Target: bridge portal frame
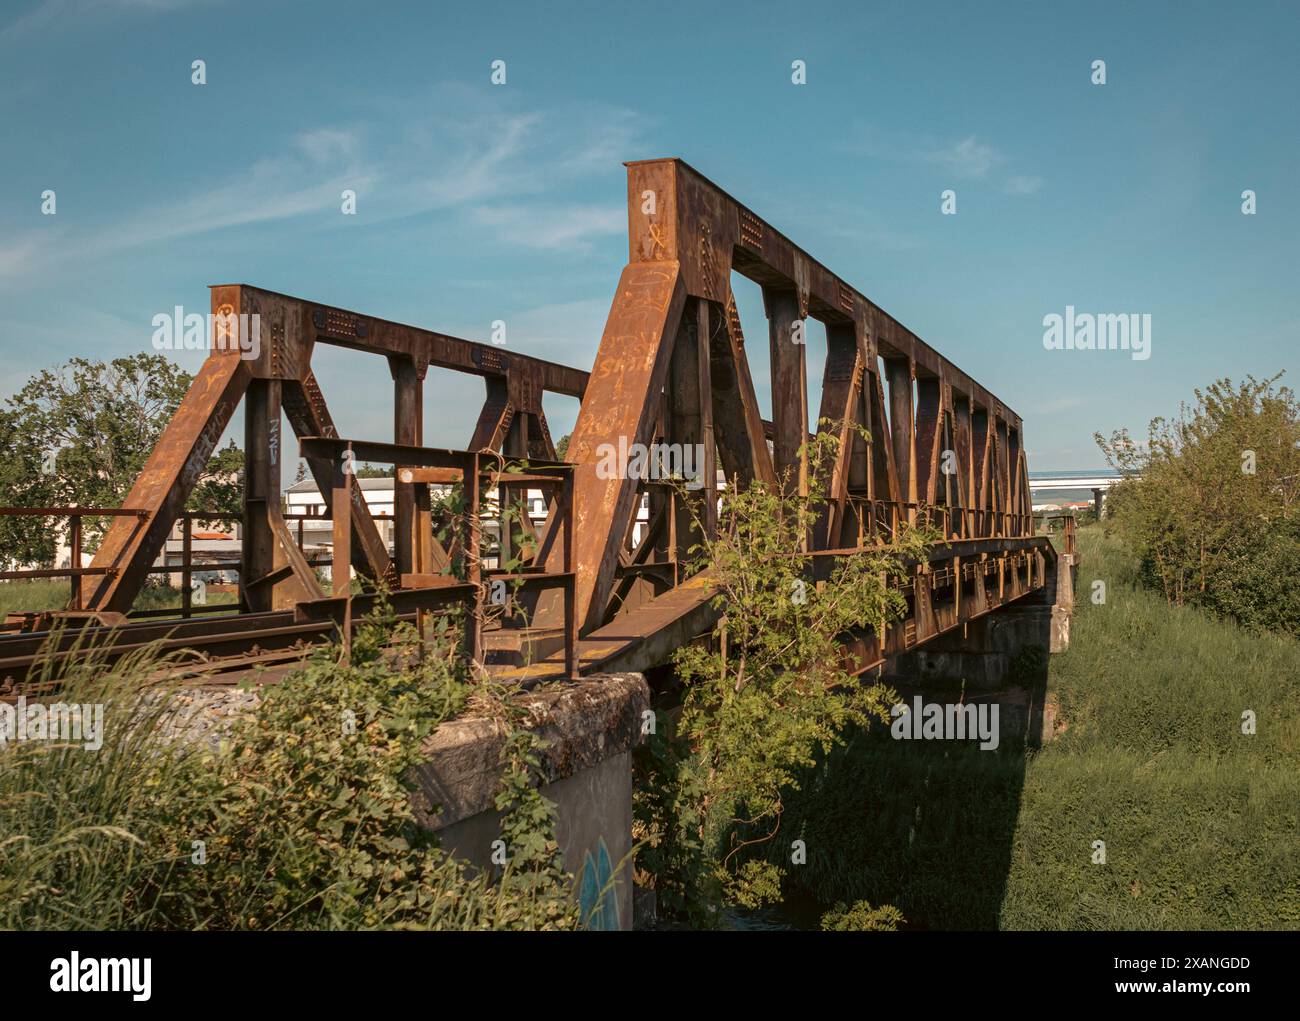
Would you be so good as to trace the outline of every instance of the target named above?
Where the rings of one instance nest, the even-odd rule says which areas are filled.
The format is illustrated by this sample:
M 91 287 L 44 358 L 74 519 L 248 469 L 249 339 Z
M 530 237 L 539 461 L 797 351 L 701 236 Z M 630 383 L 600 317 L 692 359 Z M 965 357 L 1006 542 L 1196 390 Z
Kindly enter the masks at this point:
M 706 531 L 714 528 L 715 462 L 732 484 L 744 486 L 755 480 L 807 488 L 807 464 L 800 452 L 810 432 L 803 324 L 810 317 L 824 323 L 828 346 L 818 422 L 831 421 L 840 431 L 840 454 L 832 472 L 830 501 L 811 541 L 811 552 L 844 551 L 875 540 L 901 518 L 938 520 L 948 540 L 1028 539 L 1034 535 L 1021 419 L 999 399 L 793 242 L 678 158 L 626 163 L 630 260 L 623 270 L 566 457 L 575 463 L 576 504 L 583 509 L 578 537 L 577 600 L 585 631 L 597 630 L 635 601 L 634 586 L 647 586 L 639 600 L 660 596 L 680 579 L 675 564 L 670 583 L 651 569 L 690 542 L 691 517 L 664 511 L 664 496 L 633 477 L 604 478 L 596 468 L 609 444 L 701 443 L 704 447 L 701 521 Z M 761 419 L 731 283 L 733 270 L 761 286 L 768 323 L 773 415 L 770 425 Z M 638 497 L 650 501 L 651 527 L 635 549 L 627 546 Z M 936 616 L 922 593 L 915 614 L 924 630 Z M 864 426 L 872 441 L 859 439 L 853 425 Z

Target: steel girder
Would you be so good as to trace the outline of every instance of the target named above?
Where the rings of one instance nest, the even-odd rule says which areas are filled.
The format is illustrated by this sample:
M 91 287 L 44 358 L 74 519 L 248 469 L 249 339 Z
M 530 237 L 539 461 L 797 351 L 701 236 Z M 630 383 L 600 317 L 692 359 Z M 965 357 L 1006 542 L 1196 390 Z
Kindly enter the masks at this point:
M 241 596 L 246 610 L 282 609 L 321 594 L 312 572 L 306 567 L 280 516 L 280 464 L 285 438 L 279 435 L 281 408 L 297 437 L 338 435 L 310 364 L 315 344 L 329 344 L 386 357 L 395 382 L 395 442 L 418 446 L 422 432 L 422 382 L 429 366 L 481 376 L 488 389 L 470 448 L 554 456 L 541 401 L 544 390 L 582 398 L 589 374 L 573 368 L 443 334 L 240 284 L 211 288 L 213 317 L 257 317 L 259 343 L 252 346 L 255 359 L 216 343 L 128 495 L 125 505 L 142 511 L 140 518 L 115 520 L 95 556 L 94 565 L 112 573 L 83 580 L 84 606 L 99 611 L 129 611 L 150 568 L 241 400 L 245 402 L 246 500 Z M 395 583 L 410 561 L 418 523 L 410 485 L 396 483 L 394 562 L 357 486 L 351 487 L 352 563 L 358 572 Z M 329 512 L 334 465 L 306 458 Z
M 835 422 L 842 441 L 830 483 L 830 501 L 811 541 L 812 551 L 852 548 L 877 530 L 875 518 L 884 508 L 912 522 L 921 514 L 940 521 L 949 539 L 993 539 L 1032 533 L 1020 418 L 997 398 L 855 289 L 679 159 L 628 163 L 629 260 L 621 276 L 567 454 L 577 466 L 578 607 L 589 632 L 623 610 L 631 588 L 628 571 L 653 579 L 653 595 L 679 582 L 679 572 L 647 569 L 647 546 L 682 548 L 682 516 L 662 514 L 663 497 L 629 477 L 602 478 L 597 470 L 610 447 L 697 442 L 705 445 L 705 527 L 711 527 L 714 456 L 733 485 L 756 479 L 806 487 L 808 469 L 800 452 L 810 431 L 802 325 L 810 316 L 825 324 L 828 345 L 819 418 Z M 761 285 L 768 321 L 773 417 L 770 428 L 760 417 L 731 284 L 733 270 Z M 651 527 L 634 550 L 629 541 L 639 495 L 650 499 Z M 851 426 L 864 426 L 872 440 L 863 441 Z
M 540 401 L 544 390 L 578 397 L 582 403 L 566 457 L 574 466 L 575 599 L 584 634 L 637 637 L 634 608 L 682 588 L 683 551 L 695 537 L 697 515 L 706 531 L 715 528 L 716 465 L 730 484 L 809 484 L 801 447 L 825 419 L 842 439 L 824 513 L 806 542 L 820 564 L 870 544 L 902 523 L 923 517 L 942 526 L 951 545 L 938 561 L 919 565 L 909 588 L 910 617 L 890 634 L 860 639 L 867 659 L 897 652 L 1043 586 L 1050 549 L 1033 536 L 1021 419 L 996 397 L 778 231 L 678 159 L 628 163 L 629 250 L 591 373 L 440 334 L 243 285 L 213 287 L 213 313 L 259 316 L 262 348 L 255 359 L 220 350 L 210 355 L 125 502 L 144 516 L 115 521 L 94 562 L 112 573 L 83 580 L 87 608 L 126 611 L 241 398 L 245 403 L 246 484 L 244 610 L 277 611 L 321 595 L 279 515 L 280 409 L 298 437 L 338 437 L 310 364 L 315 343 L 325 343 L 386 357 L 394 385 L 394 442 L 407 448 L 422 445 L 422 384 L 429 366 L 476 374 L 485 380 L 487 395 L 468 448 L 547 460 L 555 453 Z M 414 551 L 430 539 L 428 514 L 407 482 L 396 487 L 393 559 L 356 486 L 348 487 L 352 564 L 359 572 L 395 583 L 411 572 Z M 660 443 L 698 446 L 703 452 L 695 515 L 671 490 L 622 473 L 606 478 L 596 469 L 609 448 Z M 772 388 L 772 422 L 762 420 L 731 284 L 733 271 L 761 286 L 767 318 Z M 803 326 L 810 317 L 824 323 L 828 347 L 817 420 L 810 418 Z M 700 627 L 707 586 L 693 585 L 682 606 L 644 614 L 646 628 L 661 618 Z M 328 506 L 338 466 L 311 455 L 306 459 Z M 556 571 L 562 554 L 550 526 L 540 538 L 539 562 Z M 535 608 L 538 629 L 554 627 L 562 607 L 544 594 Z M 634 539 L 639 501 L 649 505 L 645 531 Z

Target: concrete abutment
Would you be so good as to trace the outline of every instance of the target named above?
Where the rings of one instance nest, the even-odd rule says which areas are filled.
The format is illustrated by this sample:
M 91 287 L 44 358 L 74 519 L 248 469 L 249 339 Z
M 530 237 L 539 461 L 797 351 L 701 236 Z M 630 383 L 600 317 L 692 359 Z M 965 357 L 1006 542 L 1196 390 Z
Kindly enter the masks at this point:
M 575 682 L 561 682 L 519 694 L 516 699 L 527 715 L 521 723 L 545 742 L 540 752 L 541 793 L 556 805 L 558 839 L 565 869 L 574 876 L 575 893 L 587 916 L 599 898 L 593 894 L 609 885 L 611 892 L 593 918 L 593 928 L 631 929 L 632 925 L 632 750 L 641 739 L 644 714 L 650 706 L 650 691 L 640 673 L 594 674 Z M 470 717 L 442 723 L 425 745 L 425 762 L 414 771 L 422 799 L 416 799 L 419 822 L 436 832 L 445 851 L 479 868 L 492 869 L 510 849 L 499 844 L 501 815 L 493 805 L 501 777 L 500 755 L 509 731 L 502 719 Z M 438 807 L 432 813 L 421 802 Z

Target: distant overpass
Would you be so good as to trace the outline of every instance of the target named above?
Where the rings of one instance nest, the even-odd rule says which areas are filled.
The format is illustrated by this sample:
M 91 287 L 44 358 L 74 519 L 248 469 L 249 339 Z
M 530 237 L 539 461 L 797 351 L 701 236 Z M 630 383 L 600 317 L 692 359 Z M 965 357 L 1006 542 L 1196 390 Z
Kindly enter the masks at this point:
M 1029 484 L 1031 492 L 1042 490 L 1067 490 L 1071 489 L 1106 490 L 1126 478 L 1140 479 L 1140 475 L 1128 476 L 1112 476 L 1097 475 L 1084 477 L 1076 476 L 1057 476 L 1038 478 L 1030 477 Z
M 1126 479 L 1140 479 L 1141 475 L 1109 475 L 1098 474 L 1089 476 L 1069 475 L 1046 476 L 1035 478 L 1030 476 L 1029 483 L 1031 494 L 1042 491 L 1075 490 L 1090 490 L 1093 495 L 1094 510 L 1099 519 L 1101 515 L 1104 495 L 1112 486 Z

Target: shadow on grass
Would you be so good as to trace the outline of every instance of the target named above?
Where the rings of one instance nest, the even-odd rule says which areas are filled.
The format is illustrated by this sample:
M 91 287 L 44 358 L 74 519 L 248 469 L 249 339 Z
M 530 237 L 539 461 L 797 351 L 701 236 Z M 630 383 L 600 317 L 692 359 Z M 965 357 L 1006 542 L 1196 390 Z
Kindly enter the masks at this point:
M 1005 684 L 990 692 L 963 691 L 962 683 L 927 677 L 922 684 L 898 678 L 891 683 L 909 708 L 918 693 L 927 704 L 997 703 L 999 739 L 997 749 L 981 750 L 978 740 L 899 739 L 882 723 L 848 733 L 846 741 L 805 772 L 786 800 L 780 837 L 764 850 L 772 860 L 788 867 L 790 901 L 812 899 L 823 905 L 861 900 L 900 908 L 910 929 L 996 929 L 1012 864 L 1012 847 L 1024 789 L 1027 751 L 1038 744 L 1048 669 L 1045 648 L 1030 646 L 1015 660 Z M 805 842 L 807 864 L 790 864 L 795 840 Z

